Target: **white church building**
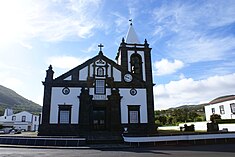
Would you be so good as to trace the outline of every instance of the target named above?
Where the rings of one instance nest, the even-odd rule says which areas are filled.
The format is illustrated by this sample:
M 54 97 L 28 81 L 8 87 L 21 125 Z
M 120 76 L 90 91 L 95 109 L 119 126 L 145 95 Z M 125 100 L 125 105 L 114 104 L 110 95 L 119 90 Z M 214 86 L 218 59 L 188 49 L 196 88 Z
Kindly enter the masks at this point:
M 101 132 L 99 131 L 113 132 L 121 134 L 125 129 L 128 133 L 139 134 L 150 134 L 156 132 L 154 121 L 154 110 L 153 87 L 151 53 L 151 49 L 146 39 L 141 44 L 131 23 L 125 40 L 123 37 L 117 52 L 116 61 L 107 58 L 102 50 L 103 45 L 99 45 L 100 49 L 99 54 L 56 78 L 53 77 L 54 72 L 51 64 L 46 72 L 46 77 L 43 83 L 44 87 L 44 93 L 42 117 L 42 123 L 39 128 L 39 135 L 57 136 L 58 135 L 75 135 L 88 134 L 92 132 Z
M 13 128 L 15 129 L 29 131 L 37 131 L 39 126 L 39 117 L 38 115 L 34 115 L 26 111 L 24 111 L 14 114 L 12 109 L 10 109 L 6 108 L 3 116 L 0 116 L 0 124 L 4 126 L 3 127 Z
M 217 114 L 221 116 L 221 119 L 235 119 L 235 95 L 229 95 L 225 96 L 219 97 L 215 99 L 208 103 L 209 104 L 205 106 L 206 121 L 210 121 L 210 116 L 213 114 Z

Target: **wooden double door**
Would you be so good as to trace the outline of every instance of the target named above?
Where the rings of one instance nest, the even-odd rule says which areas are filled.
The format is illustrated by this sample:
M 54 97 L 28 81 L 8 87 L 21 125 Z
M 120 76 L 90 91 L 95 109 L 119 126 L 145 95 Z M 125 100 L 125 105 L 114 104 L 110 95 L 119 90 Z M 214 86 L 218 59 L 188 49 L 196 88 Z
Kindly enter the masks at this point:
M 107 124 L 106 116 L 107 112 L 106 114 L 106 108 L 104 107 L 95 107 L 97 108 L 93 108 L 93 130 L 97 131 L 101 131 L 106 130 L 106 124 L 107 126 L 106 122 Z

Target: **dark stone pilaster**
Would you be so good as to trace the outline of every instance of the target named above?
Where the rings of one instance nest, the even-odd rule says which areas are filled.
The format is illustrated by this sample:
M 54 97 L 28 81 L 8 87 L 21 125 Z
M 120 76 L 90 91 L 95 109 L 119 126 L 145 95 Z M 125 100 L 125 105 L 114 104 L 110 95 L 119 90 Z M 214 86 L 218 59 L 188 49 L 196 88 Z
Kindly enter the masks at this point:
M 146 70 L 145 68 L 146 76 L 146 81 L 147 89 L 146 87 L 147 93 L 147 103 L 148 121 L 148 128 L 149 132 L 153 132 L 156 131 L 155 123 L 154 118 L 154 100 L 153 89 L 154 83 L 153 85 L 152 71 L 151 54 L 151 48 L 149 48 L 149 43 L 148 45 L 146 38 L 145 40 L 145 64 Z
M 79 125 L 81 130 L 83 131 L 87 131 L 91 130 L 90 121 L 91 121 L 90 117 L 92 110 L 92 97 L 93 96 L 89 95 L 89 90 L 87 90 L 83 88 L 82 87 L 80 96 L 78 96 L 80 102 L 79 115 Z
M 42 111 L 42 122 L 39 126 L 39 134 L 43 135 L 44 134 L 47 132 L 47 127 L 45 126 L 48 126 L 50 121 L 50 111 L 51 99 L 52 85 L 54 70 L 53 72 L 52 67 L 51 64 L 46 72 L 46 75 L 45 82 L 43 82 L 44 88 L 43 106 Z
M 107 105 L 110 105 L 110 131 L 120 131 L 122 130 L 121 125 L 121 119 L 120 102 L 122 97 L 121 97 L 118 89 L 116 90 L 112 90 L 111 94 L 112 95 L 108 96 L 109 104 Z

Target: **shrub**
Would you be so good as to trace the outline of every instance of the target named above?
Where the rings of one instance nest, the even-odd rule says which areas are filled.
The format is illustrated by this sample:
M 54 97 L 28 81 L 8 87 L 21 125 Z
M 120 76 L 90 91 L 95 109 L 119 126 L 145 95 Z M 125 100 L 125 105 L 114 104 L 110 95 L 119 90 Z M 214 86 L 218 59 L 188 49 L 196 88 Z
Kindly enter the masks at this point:
M 210 121 L 212 121 L 212 123 L 216 123 L 216 120 L 221 119 L 221 115 L 217 114 L 212 114 L 210 117 Z

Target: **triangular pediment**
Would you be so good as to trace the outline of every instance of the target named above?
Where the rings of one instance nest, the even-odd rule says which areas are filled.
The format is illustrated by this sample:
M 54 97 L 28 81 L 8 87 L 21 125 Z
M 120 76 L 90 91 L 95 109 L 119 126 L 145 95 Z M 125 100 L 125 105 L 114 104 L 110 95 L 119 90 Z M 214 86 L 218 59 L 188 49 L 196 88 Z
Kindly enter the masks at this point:
M 99 53 L 99 54 L 80 65 L 72 69 L 58 77 L 53 80 L 54 83 L 59 86 L 60 85 L 64 83 L 69 83 L 79 85 L 77 84 L 82 85 L 83 83 L 87 83 L 88 79 L 91 78 L 98 78 L 103 79 L 110 78 L 115 82 L 125 83 L 124 79 L 123 81 L 123 76 L 128 73 L 132 75 L 133 75 L 133 80 L 134 80 L 142 84 L 141 86 L 145 84 L 145 83 L 133 74 L 132 74 L 128 71 L 125 70 L 119 65 L 112 60 L 107 57 L 102 54 L 104 53 Z M 99 67 L 104 68 L 104 75 L 103 77 L 97 76 L 96 71 L 97 73 L 97 68 L 101 68 Z

